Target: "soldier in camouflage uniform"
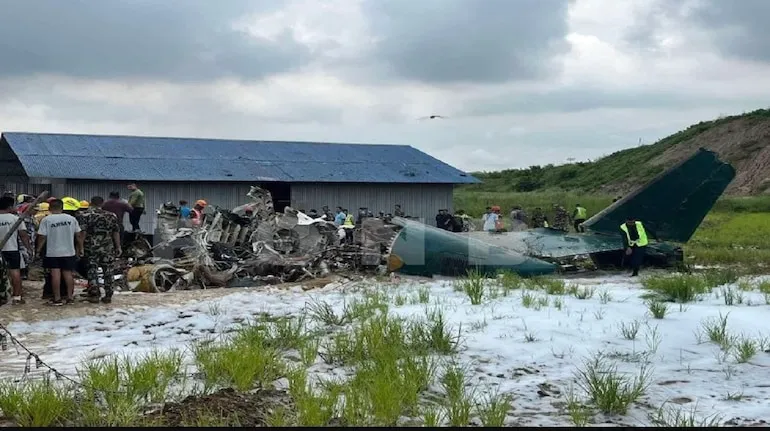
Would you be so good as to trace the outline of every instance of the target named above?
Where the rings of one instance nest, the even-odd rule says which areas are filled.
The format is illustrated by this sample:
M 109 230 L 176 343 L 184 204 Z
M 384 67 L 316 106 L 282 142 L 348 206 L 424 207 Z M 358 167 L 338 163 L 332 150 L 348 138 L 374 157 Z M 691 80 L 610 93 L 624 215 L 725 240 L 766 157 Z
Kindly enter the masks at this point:
M 102 267 L 105 294 L 101 302 L 110 304 L 113 293 L 115 259 L 122 253 L 120 243 L 120 228 L 118 220 L 114 213 L 108 212 L 101 208 L 104 201 L 102 197 L 96 196 L 91 199 L 90 208 L 79 216 L 80 227 L 85 236 L 84 241 L 84 256 L 88 264 L 88 280 L 89 284 L 88 301 L 97 304 L 100 300 L 98 276 L 98 268 Z
M 555 214 L 554 216 L 553 229 L 560 230 L 565 232 L 569 231 L 570 220 L 569 215 L 564 207 L 557 204 L 553 204 Z

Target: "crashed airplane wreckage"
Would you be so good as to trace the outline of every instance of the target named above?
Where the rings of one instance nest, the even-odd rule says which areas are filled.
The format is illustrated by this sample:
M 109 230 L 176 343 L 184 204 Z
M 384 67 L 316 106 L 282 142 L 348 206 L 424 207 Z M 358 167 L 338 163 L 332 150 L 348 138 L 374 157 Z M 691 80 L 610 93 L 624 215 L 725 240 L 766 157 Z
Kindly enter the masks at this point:
M 132 250 L 137 263 L 127 273 L 128 286 L 136 291 L 155 292 L 195 288 L 250 286 L 256 284 L 277 284 L 327 276 L 332 272 L 363 271 L 385 273 L 386 266 L 387 245 L 391 243 L 396 234 L 395 226 L 387 224 L 381 219 L 367 218 L 354 228 L 354 244 L 345 244 L 345 230 L 322 218 L 314 219 L 287 206 L 283 213 L 275 213 L 270 193 L 258 187 L 253 187 L 247 195 L 251 202 L 231 210 L 219 208 L 207 209 L 202 227 L 180 226 L 178 208 L 171 203 L 166 203 L 157 211 L 158 221 L 155 235 L 156 245 L 141 252 Z
M 681 245 L 689 241 L 703 220 L 735 176 L 735 170 L 731 165 L 720 160 L 716 153 L 701 148 L 695 154 L 657 176 L 645 185 L 609 206 L 584 222 L 585 233 L 569 234 L 551 228 L 540 228 L 517 232 L 490 233 L 486 232 L 472 232 L 463 234 L 516 253 L 551 262 L 563 264 L 579 256 L 588 256 L 597 268 L 610 269 L 630 265 L 624 253 L 619 227 L 630 216 L 642 221 L 650 240 L 644 262 L 646 266 L 672 267 L 683 263 L 683 251 Z
M 179 289 L 241 286 L 299 281 L 326 276 L 333 272 L 359 271 L 383 274 L 393 272 L 421 276 L 459 276 L 474 268 L 489 276 L 501 270 L 508 270 L 523 276 L 545 275 L 557 271 L 567 258 L 588 255 L 598 267 L 616 267 L 625 265 L 619 227 L 630 215 L 642 220 L 651 239 L 646 264 L 660 266 L 670 266 L 683 262 L 682 244 L 687 242 L 736 174 L 732 166 L 719 160 L 715 153 L 702 149 L 691 157 L 663 173 L 644 186 L 595 215 L 584 223 L 586 233 L 568 234 L 547 227 L 520 232 L 478 232 L 454 233 L 405 218 L 363 218 L 353 229 L 353 244 L 347 244 L 345 229 L 323 218 L 314 219 L 289 207 L 281 214 L 274 212 L 270 193 L 254 186 L 247 195 L 251 202 L 231 210 L 217 208 L 207 214 L 201 227 L 179 227 L 179 210 L 169 202 L 158 210 L 157 246 L 138 254 L 138 262 L 146 264 L 130 268 L 127 279 L 134 290 L 155 292 Z

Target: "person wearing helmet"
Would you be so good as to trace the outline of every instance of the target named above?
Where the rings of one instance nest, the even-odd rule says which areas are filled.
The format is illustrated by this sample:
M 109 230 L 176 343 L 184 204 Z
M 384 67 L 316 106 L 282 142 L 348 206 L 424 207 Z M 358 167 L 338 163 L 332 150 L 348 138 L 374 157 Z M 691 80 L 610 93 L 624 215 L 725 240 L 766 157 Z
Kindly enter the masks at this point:
M 42 202 L 37 205 L 35 215 L 33 216 L 33 220 L 36 227 L 39 227 L 41 220 L 46 216 L 50 214 L 49 207 L 49 202 Z
M 80 210 L 84 210 L 89 209 L 90 205 L 89 201 L 83 200 L 82 199 L 79 203 L 79 208 Z
M 208 205 L 206 201 L 201 199 L 196 201 L 194 206 L 190 213 L 190 218 L 192 226 L 201 226 L 203 221 L 203 211 Z
M 61 200 L 63 204 L 63 211 L 66 213 L 79 211 L 80 207 L 80 201 L 74 198 L 70 197 L 63 197 Z

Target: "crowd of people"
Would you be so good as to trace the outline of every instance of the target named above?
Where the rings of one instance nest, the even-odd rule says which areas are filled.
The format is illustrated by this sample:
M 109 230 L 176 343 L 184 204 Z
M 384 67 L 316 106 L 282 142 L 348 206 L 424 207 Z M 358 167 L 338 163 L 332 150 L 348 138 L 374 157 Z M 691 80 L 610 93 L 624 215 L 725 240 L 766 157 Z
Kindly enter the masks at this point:
M 553 204 L 554 217 L 551 223 L 541 207 L 536 207 L 529 216 L 520 206 L 513 206 L 510 213 L 510 227 L 506 229 L 500 206 L 489 206 L 481 216 L 482 230 L 489 232 L 522 231 L 531 228 L 549 227 L 553 229 L 569 232 L 571 227 L 577 232 L 585 232 L 582 225 L 587 219 L 587 210 L 578 203 L 570 216 L 567 211 L 562 205 Z M 453 232 L 469 231 L 472 227 L 472 218 L 462 210 L 457 210 L 453 216 L 447 209 L 441 209 L 436 217 L 436 227 Z
M 129 195 L 127 199 L 121 199 L 120 192 L 112 191 L 106 200 L 100 196 L 93 196 L 88 200 L 79 200 L 69 196 L 60 198 L 52 197 L 40 202 L 32 195 L 5 192 L 0 200 L 0 238 L 4 238 L 13 230 L 2 249 L 2 269 L 4 273 L 0 275 L 0 305 L 10 301 L 14 305 L 25 304 L 22 286 L 22 281 L 28 278 L 29 268 L 35 261 L 41 264 L 45 277 L 43 299 L 48 299 L 48 305 L 58 306 L 75 303 L 74 273 L 79 273 L 87 279 L 86 291 L 82 295 L 91 303 L 111 303 L 114 290 L 115 263 L 122 253 L 122 245 L 127 235 L 124 228 L 124 220 L 127 215 L 133 233 L 141 232 L 140 221 L 145 212 L 145 194 L 136 184 L 128 184 Z M 185 218 L 195 218 L 202 201 L 198 201 Z M 104 290 L 103 296 L 100 287 Z

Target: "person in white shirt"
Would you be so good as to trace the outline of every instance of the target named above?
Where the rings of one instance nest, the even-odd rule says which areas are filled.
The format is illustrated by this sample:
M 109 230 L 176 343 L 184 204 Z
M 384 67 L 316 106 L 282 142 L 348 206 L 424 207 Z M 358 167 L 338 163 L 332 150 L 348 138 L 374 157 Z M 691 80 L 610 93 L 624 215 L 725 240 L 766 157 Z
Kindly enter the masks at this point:
M 495 206 L 491 208 L 492 211 L 488 213 L 485 219 L 484 218 L 483 230 L 489 232 L 493 232 L 497 231 L 497 223 L 500 216 L 499 211 L 499 207 Z
M 74 285 L 73 272 L 76 268 L 78 256 L 83 256 L 83 247 L 84 237 L 80 234 L 81 230 L 78 222 L 73 216 L 63 213 L 63 201 L 56 199 L 50 203 L 49 209 L 51 213 L 42 220 L 39 227 L 37 241 L 37 255 L 40 256 L 45 246 L 45 256 L 43 256 L 43 266 L 51 271 L 51 286 L 60 286 L 62 278 L 67 288 L 67 297 L 66 302 L 70 304 L 74 303 Z M 57 306 L 63 304 L 60 289 L 53 288 L 54 298 L 48 304 Z
M 22 296 L 22 286 L 21 273 L 22 257 L 19 248 L 19 239 L 21 239 L 22 244 L 31 250 L 26 224 L 22 222 L 17 229 L 10 237 L 2 249 L 2 257 L 7 269 L 12 289 L 12 305 L 24 304 L 24 300 Z M 0 239 L 4 238 L 18 220 L 18 216 L 13 214 L 15 202 L 13 198 L 9 197 L 2 197 L 0 200 Z M 7 300 L 7 292 L 0 292 L 0 305 L 4 304 Z

